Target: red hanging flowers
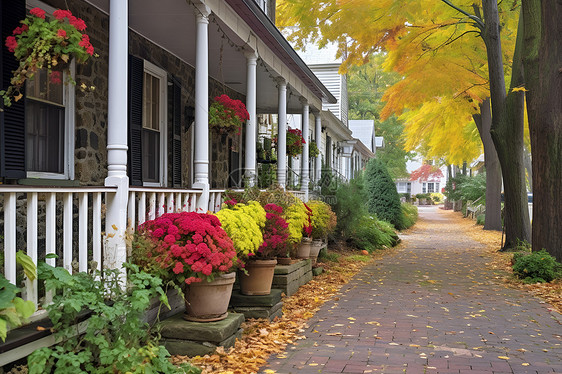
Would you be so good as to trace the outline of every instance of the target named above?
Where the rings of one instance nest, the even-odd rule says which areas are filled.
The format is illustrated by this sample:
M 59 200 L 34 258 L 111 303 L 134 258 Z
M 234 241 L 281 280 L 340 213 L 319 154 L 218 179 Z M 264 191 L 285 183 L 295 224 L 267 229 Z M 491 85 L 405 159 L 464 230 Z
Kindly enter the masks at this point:
M 45 69 L 50 74 L 54 67 L 67 65 L 73 57 L 79 63 L 85 63 L 90 56 L 94 56 L 94 49 L 90 42 L 89 36 L 82 33 L 86 28 L 86 23 L 81 19 L 75 16 L 68 10 L 54 10 L 53 15 L 54 19 L 47 19 L 45 10 L 39 8 L 33 8 L 25 19 L 20 21 L 22 25 L 14 29 L 11 36 L 6 37 L 5 46 L 11 51 L 19 61 L 19 67 L 15 70 L 8 89 L 0 92 L 6 106 L 10 106 L 12 98 L 18 100 L 23 96 L 20 92 L 27 79 L 33 77 L 38 70 Z M 71 84 L 75 82 L 69 77 Z
M 240 100 L 232 99 L 226 94 L 215 97 L 214 102 L 209 107 L 209 123 L 210 127 L 219 130 L 219 132 L 230 132 L 236 130 L 237 134 L 240 134 L 240 129 L 243 123 L 250 118 L 245 105 Z

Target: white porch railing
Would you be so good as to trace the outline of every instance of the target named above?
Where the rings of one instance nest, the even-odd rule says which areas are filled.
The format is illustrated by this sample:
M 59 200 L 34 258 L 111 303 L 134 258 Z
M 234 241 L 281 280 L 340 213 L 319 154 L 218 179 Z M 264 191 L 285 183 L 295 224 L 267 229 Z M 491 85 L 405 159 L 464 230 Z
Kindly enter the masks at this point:
M 116 188 L 100 187 L 79 187 L 75 188 L 57 187 L 26 187 L 1 185 L 0 190 L 0 199 L 3 210 L 3 236 L 4 276 L 11 282 L 18 285 L 16 266 L 16 253 L 18 249 L 24 250 L 32 259 L 35 264 L 46 255 L 59 252 L 59 259 L 51 258 L 45 260 L 50 266 L 61 265 L 71 272 L 76 262 L 79 271 L 87 271 L 90 261 L 95 261 L 99 269 L 102 263 L 102 249 L 103 241 L 102 234 L 105 194 L 116 193 Z M 32 282 L 26 279 L 22 292 L 22 298 L 33 301 L 37 305 L 40 298 L 37 279 Z M 39 247 L 39 234 L 43 235 L 44 247 Z M 75 217 L 79 223 L 74 225 Z M 23 242 L 24 248 L 18 248 Z M 62 247 L 62 252 L 56 249 Z
M 200 199 L 202 195 L 203 190 L 193 190 L 140 187 L 129 187 L 128 218 L 128 226 L 130 231 L 135 231 L 138 226 L 148 220 L 154 219 L 165 213 L 178 212 L 184 211 L 191 212 L 196 211 Z

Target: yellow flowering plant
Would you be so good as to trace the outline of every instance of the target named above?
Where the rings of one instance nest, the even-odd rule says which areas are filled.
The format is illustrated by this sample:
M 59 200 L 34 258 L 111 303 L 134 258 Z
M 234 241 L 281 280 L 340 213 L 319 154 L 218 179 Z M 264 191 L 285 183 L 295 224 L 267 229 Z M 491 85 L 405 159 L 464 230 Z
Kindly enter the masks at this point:
M 289 230 L 289 236 L 288 240 L 292 243 L 297 243 L 301 241 L 303 237 L 303 227 L 307 225 L 309 220 L 309 213 L 305 205 L 300 200 L 298 202 L 289 206 L 285 211 L 285 215 L 284 217 L 288 224 Z
M 311 222 L 312 226 L 312 235 L 311 235 L 313 239 L 322 239 L 333 232 L 337 221 L 336 220 L 335 214 L 327 203 L 319 200 L 310 200 L 307 204 L 312 210 Z
M 233 200 L 225 202 L 221 210 L 215 214 L 219 219 L 224 229 L 233 242 L 239 258 L 246 260 L 254 255 L 264 241 L 262 231 L 265 225 L 266 219 L 266 213 L 263 207 L 257 201 L 250 201 L 246 204 L 236 203 Z

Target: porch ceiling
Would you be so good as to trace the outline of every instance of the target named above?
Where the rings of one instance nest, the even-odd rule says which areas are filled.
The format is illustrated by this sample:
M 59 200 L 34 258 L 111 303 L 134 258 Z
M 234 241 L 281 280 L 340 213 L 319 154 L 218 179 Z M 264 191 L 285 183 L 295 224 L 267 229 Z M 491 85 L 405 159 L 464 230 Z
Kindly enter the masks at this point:
M 129 2 L 129 28 L 178 57 L 190 65 L 195 66 L 195 53 L 196 29 L 194 9 L 186 0 L 137 0 Z M 213 14 L 209 23 L 209 75 L 213 78 L 236 91 L 245 95 L 247 91 L 246 76 L 246 59 L 241 49 L 246 43 Z M 257 68 L 257 113 L 277 113 L 278 103 L 278 96 L 277 85 L 273 77 L 273 69 L 261 61 Z M 299 101 L 299 94 L 289 86 L 287 110 L 290 113 L 302 113 L 302 105 Z M 109 14 L 109 0 L 85 0 L 108 14 Z

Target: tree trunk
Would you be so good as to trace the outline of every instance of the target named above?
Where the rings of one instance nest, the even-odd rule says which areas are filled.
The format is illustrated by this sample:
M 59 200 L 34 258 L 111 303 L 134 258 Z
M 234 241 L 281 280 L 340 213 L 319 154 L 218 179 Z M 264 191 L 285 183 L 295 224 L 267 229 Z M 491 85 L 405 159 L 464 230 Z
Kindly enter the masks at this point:
M 487 52 L 492 108 L 492 120 L 491 135 L 497 152 L 501 167 L 504 185 L 504 224 L 506 236 L 503 249 L 507 249 L 516 245 L 518 241 L 530 241 L 531 237 L 530 226 L 526 197 L 525 178 L 523 158 L 523 124 L 519 119 L 523 118 L 523 97 L 521 93 L 512 92 L 506 97 L 505 81 L 501 48 L 500 28 L 497 4 L 496 0 L 483 0 L 483 12 L 485 20 L 485 29 L 482 36 L 485 42 Z M 511 86 L 515 83 L 522 83 L 520 57 L 520 37 L 516 43 Z
M 490 100 L 488 97 L 480 106 L 480 113 L 473 116 L 483 144 L 486 175 L 486 205 L 484 230 L 502 230 L 501 213 L 501 189 L 502 185 L 501 170 L 498 156 L 491 137 L 490 131 L 492 120 L 490 108 Z
M 522 0 L 524 25 L 525 47 L 524 59 L 528 114 L 531 142 L 533 182 L 533 251 L 544 248 L 562 262 L 562 235 L 560 231 L 562 224 L 562 43 L 562 23 L 559 18 L 562 13 L 562 2 L 554 0 Z
M 533 190 L 532 175 L 532 164 L 531 155 L 529 150 L 528 147 L 525 147 L 524 152 L 524 161 L 526 173 L 526 179 L 528 190 L 531 191 Z

